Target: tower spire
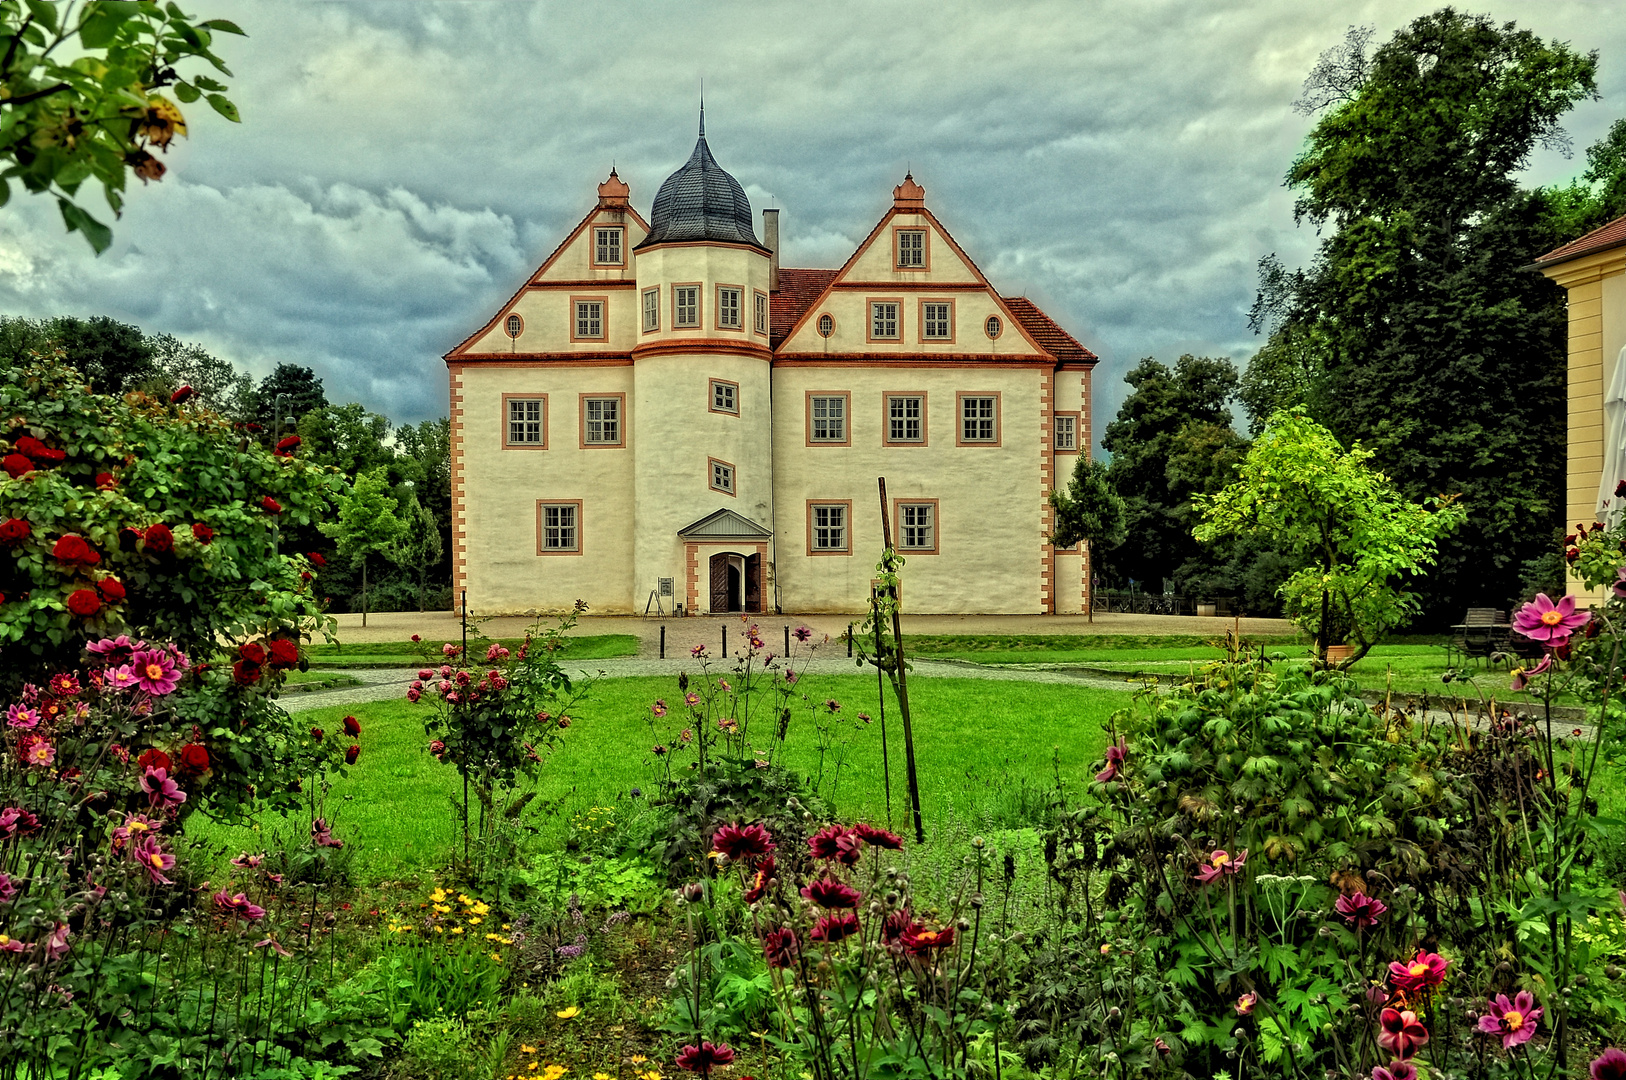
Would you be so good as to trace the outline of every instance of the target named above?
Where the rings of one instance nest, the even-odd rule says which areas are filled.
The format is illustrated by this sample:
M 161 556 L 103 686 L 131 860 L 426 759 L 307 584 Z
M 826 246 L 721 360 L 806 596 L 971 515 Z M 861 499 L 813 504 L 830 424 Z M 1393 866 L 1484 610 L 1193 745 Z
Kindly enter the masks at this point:
M 703 78 L 701 82 L 699 119 L 699 137 L 703 139 L 705 135 L 704 110 L 704 97 Z

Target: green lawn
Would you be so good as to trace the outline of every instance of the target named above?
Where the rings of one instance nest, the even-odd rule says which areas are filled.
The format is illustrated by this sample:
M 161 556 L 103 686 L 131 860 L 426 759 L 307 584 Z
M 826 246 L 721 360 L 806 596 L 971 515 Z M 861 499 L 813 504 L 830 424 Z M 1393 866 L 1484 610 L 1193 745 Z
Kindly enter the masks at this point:
M 423 659 L 423 650 L 427 645 L 436 663 L 440 662 L 439 644 L 405 642 L 366 642 L 347 645 L 311 644 L 305 650 L 313 667 L 333 669 L 413 666 Z M 568 636 L 562 655 L 572 661 L 583 661 L 636 655 L 640 641 L 635 635 L 624 634 Z M 517 649 L 523 642 L 522 638 L 496 640 L 510 649 Z
M 910 685 L 924 816 L 930 830 L 949 829 L 956 833 L 1020 822 L 1050 787 L 1053 750 L 1070 781 L 1086 775 L 1108 741 L 1101 727 L 1112 712 L 1128 703 L 1128 693 L 1057 685 L 966 679 L 919 679 Z M 449 799 L 456 787 L 456 771 L 429 758 L 421 721 L 428 709 L 400 700 L 306 712 L 301 719 L 333 731 L 347 712 L 363 724 L 363 756 L 348 779 L 336 782 L 329 800 L 338 833 L 359 848 L 357 870 L 364 879 L 378 882 L 437 866 L 457 835 Z M 571 714 L 574 721 L 540 785 L 544 799 L 557 800 L 556 809 L 535 822 L 547 834 L 583 807 L 629 801 L 632 787 L 652 790 L 655 782 L 653 743 L 670 741 L 678 729 L 675 709 L 657 736 L 650 730 L 648 706 L 658 697 L 675 703 L 681 696 L 672 677 L 603 679 Z M 885 821 L 879 724 L 855 724 L 850 759 L 835 796 L 843 816 Z M 838 699 L 844 716 L 877 712 L 875 679 L 854 675 L 806 678 L 807 691 L 815 700 Z M 798 710 L 791 725 L 789 763 L 811 774 L 818 768 L 806 712 Z M 894 820 L 901 825 L 906 801 L 901 733 L 889 700 Z M 246 829 L 228 829 L 195 819 L 193 829 L 207 840 L 236 849 L 263 846 L 265 840 Z M 281 819 L 269 819 L 258 829 L 274 832 Z

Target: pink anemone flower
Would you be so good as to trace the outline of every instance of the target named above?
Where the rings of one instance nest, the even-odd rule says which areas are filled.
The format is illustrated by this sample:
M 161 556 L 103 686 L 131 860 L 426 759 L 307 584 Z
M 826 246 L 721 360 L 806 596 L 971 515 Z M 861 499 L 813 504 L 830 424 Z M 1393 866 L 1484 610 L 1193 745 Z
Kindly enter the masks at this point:
M 174 691 L 181 677 L 181 671 L 174 659 L 168 652 L 154 649 L 134 652 L 130 660 L 129 666 L 139 688 L 152 696 L 165 696 Z
M 1359 929 L 1371 927 L 1388 911 L 1387 906 L 1379 900 L 1367 896 L 1362 892 L 1357 892 L 1351 895 L 1339 897 L 1335 906 L 1337 911 L 1347 923 Z
M 1567 641 L 1573 632 L 1591 620 L 1590 612 L 1575 610 L 1575 598 L 1567 594 L 1555 603 L 1544 593 L 1539 593 L 1533 602 L 1524 605 L 1514 617 L 1513 629 L 1527 637 L 1556 647 Z
M 1199 884 L 1208 885 L 1224 876 L 1237 874 L 1244 868 L 1248 852 L 1247 848 L 1233 858 L 1226 850 L 1218 849 L 1211 853 L 1194 878 Z
M 1096 781 L 1104 783 L 1114 780 L 1119 774 L 1127 754 L 1127 747 L 1126 740 L 1120 737 L 1114 745 L 1108 747 L 1105 753 L 1105 768 L 1094 776 Z
M 1418 1049 L 1427 1044 L 1431 1036 L 1413 1011 L 1384 1008 L 1380 1017 L 1379 1046 L 1404 1061 L 1412 1057 Z
M 1395 987 L 1411 995 L 1437 987 L 1443 984 L 1450 961 L 1437 954 L 1419 951 L 1411 962 L 1393 961 L 1390 966 L 1391 980 Z
M 1374 1066 L 1371 1075 L 1371 1080 L 1417 1080 L 1418 1074 L 1415 1066 L 1407 1061 L 1395 1061 L 1386 1066 Z
M 148 794 L 149 803 L 152 807 L 179 805 L 187 801 L 187 794 L 170 778 L 166 769 L 148 766 L 140 781 L 141 789 Z
M 1511 690 L 1517 692 L 1524 690 L 1528 683 L 1536 677 L 1549 671 L 1553 665 L 1553 658 L 1552 654 L 1546 654 L 1539 663 L 1530 668 L 1516 668 L 1512 671 Z
M 173 885 L 172 881 L 166 877 L 164 872 L 175 865 L 175 856 L 162 850 L 155 835 L 147 833 L 130 849 L 133 861 L 142 866 L 154 884 Z
M 1533 1037 L 1544 1010 L 1535 1004 L 1533 995 L 1526 991 L 1520 991 L 1511 1002 L 1505 994 L 1499 994 L 1489 1002 L 1489 1012 L 1479 1018 L 1477 1027 L 1481 1032 L 1501 1037 L 1504 1050 L 1509 1050 Z

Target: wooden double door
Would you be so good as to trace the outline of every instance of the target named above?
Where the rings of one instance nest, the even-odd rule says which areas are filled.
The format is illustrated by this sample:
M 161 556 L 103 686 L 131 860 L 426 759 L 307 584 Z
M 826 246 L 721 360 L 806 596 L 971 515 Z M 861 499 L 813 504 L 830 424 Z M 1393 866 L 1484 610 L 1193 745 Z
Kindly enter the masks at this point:
M 743 555 L 725 552 L 713 555 L 710 560 L 710 613 L 762 612 L 762 558 L 759 554 Z

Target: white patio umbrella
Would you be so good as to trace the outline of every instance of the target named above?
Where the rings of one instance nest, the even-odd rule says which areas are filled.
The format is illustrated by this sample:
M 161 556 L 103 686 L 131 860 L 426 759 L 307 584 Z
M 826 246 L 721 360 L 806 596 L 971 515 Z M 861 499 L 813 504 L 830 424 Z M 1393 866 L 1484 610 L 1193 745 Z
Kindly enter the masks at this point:
M 1612 527 L 1619 525 L 1626 510 L 1626 498 L 1616 498 L 1615 491 L 1620 482 L 1626 479 L 1626 347 L 1623 347 L 1615 362 L 1613 373 L 1604 397 L 1604 445 L 1603 464 L 1597 498 L 1597 519 Z

